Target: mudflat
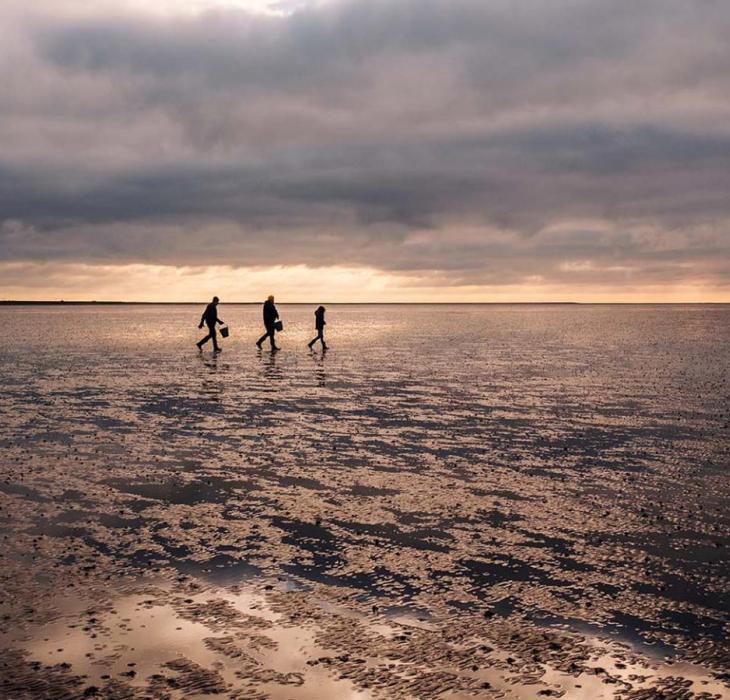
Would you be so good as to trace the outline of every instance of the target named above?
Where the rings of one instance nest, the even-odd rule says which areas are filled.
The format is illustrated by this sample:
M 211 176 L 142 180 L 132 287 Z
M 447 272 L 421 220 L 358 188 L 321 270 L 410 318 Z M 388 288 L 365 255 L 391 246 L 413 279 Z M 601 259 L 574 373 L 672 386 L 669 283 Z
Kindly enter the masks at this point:
M 306 350 L 313 331 L 313 307 L 279 305 L 285 324 L 280 353 L 259 352 L 260 307 L 221 304 L 220 313 L 232 329 L 220 355 L 196 352 L 198 306 L 2 307 L 0 423 L 0 698 L 230 698 L 234 699 L 445 698 L 721 698 L 730 696 L 730 479 L 730 306 L 328 305 L 327 352 Z

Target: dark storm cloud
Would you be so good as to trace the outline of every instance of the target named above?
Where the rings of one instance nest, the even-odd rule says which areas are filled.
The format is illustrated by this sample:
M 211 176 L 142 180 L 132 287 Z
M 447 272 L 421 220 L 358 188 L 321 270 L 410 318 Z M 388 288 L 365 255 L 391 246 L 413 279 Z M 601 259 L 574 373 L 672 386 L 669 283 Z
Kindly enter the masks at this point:
M 8 12 L 14 40 L 2 73 L 12 85 L 0 127 L 0 260 L 45 260 L 255 264 L 278 263 L 363 264 L 396 271 L 434 270 L 467 284 L 512 282 L 538 275 L 557 281 L 589 274 L 619 283 L 629 268 L 657 283 L 700 275 L 726 285 L 730 274 L 719 262 L 730 254 L 730 47 L 730 5 L 709 0 L 525 0 L 353 0 L 314 5 L 284 17 L 266 17 L 231 11 L 173 17 L 99 11 L 82 17 L 48 3 L 43 13 Z

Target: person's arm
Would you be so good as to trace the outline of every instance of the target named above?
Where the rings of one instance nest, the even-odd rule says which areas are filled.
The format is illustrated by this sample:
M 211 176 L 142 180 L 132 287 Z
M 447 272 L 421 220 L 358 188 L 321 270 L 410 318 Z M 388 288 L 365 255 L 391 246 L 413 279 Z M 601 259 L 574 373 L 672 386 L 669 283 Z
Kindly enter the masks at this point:
M 201 329 L 203 328 L 205 317 L 205 312 L 204 312 L 201 317 L 201 319 L 198 328 Z
M 224 325 L 224 321 L 217 317 L 216 322 L 222 325 Z

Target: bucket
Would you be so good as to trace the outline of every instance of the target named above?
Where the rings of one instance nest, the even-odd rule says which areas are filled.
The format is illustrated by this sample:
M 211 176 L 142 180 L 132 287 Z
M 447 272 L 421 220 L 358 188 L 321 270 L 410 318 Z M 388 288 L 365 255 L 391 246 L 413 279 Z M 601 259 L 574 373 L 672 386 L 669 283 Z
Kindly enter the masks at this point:
M 226 324 L 220 328 L 221 337 L 226 338 L 229 336 L 229 328 Z

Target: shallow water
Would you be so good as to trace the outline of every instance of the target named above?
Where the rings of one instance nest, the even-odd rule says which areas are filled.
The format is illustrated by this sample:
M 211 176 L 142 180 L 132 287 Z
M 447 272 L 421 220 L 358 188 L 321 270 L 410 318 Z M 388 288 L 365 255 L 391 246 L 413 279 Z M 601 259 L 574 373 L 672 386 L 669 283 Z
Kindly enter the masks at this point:
M 220 356 L 195 351 L 199 306 L 0 307 L 0 319 L 9 331 L 1 342 L 0 531 L 4 542 L 0 627 L 6 655 L 22 652 L 70 696 L 102 683 L 78 655 L 61 667 L 63 652 L 50 659 L 42 643 L 45 626 L 74 618 L 68 600 L 92 598 L 136 609 L 133 587 L 155 580 L 155 603 L 170 616 L 176 596 L 204 593 L 218 599 L 241 585 L 285 600 L 283 625 L 339 655 L 361 654 L 376 673 L 353 672 L 350 660 L 329 662 L 325 674 L 337 697 L 534 697 L 540 689 L 585 698 L 586 664 L 609 646 L 649 669 L 646 681 L 601 682 L 607 698 L 666 686 L 665 660 L 672 661 L 670 677 L 695 679 L 687 693 L 716 693 L 730 672 L 728 550 L 730 535 L 728 464 L 730 451 L 730 306 L 331 306 L 327 313 L 328 353 L 305 349 L 313 333 L 313 307 L 282 305 L 281 353 L 257 352 L 260 308 L 221 305 L 220 314 L 232 327 Z M 205 646 L 199 634 L 196 650 L 186 652 L 160 638 L 153 664 L 134 677 L 115 676 L 115 684 L 141 692 L 160 692 L 150 667 L 181 656 L 218 674 L 229 695 L 241 690 L 234 658 Z M 412 623 L 415 635 L 383 653 L 377 634 Z M 365 634 L 328 633 L 346 615 L 357 615 Z M 286 697 L 302 697 L 323 682 L 304 675 L 300 685 Z M 277 697 L 276 676 L 247 690 Z M 387 664 L 410 668 L 410 686 Z M 0 687 L 20 693 L 8 673 Z M 210 636 L 227 636 L 220 620 Z M 427 670 L 448 674 L 421 681 Z M 302 599 L 317 603 L 296 614 Z M 168 684 L 166 693 L 191 692 Z M 432 650 L 449 642 L 442 657 Z M 478 653 L 480 643 L 497 651 Z

